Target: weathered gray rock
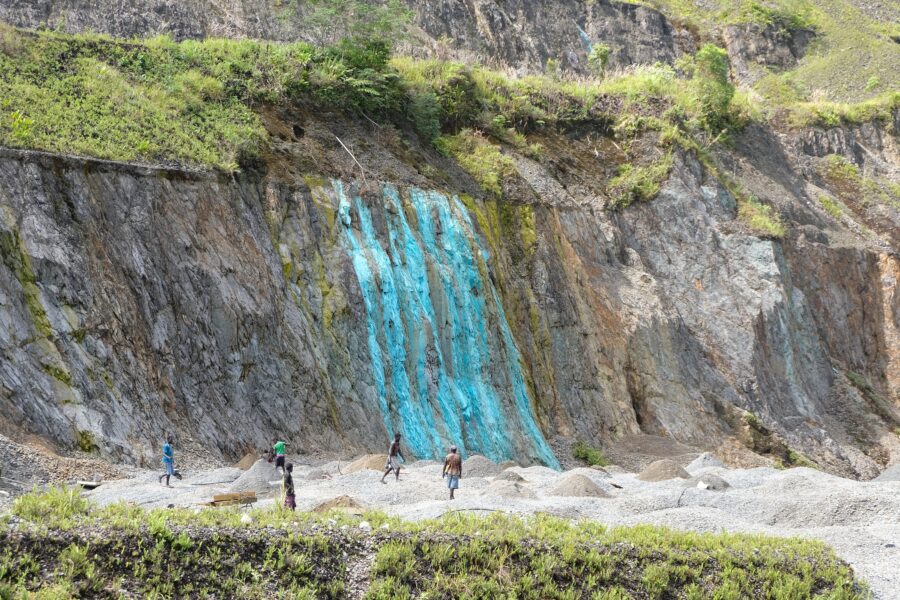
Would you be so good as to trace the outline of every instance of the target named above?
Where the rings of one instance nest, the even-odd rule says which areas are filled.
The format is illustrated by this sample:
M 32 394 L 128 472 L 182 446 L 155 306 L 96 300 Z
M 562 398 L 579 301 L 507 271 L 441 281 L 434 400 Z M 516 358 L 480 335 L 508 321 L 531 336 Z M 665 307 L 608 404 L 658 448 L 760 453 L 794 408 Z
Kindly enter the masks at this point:
M 696 42 L 686 29 L 678 29 L 660 13 L 650 7 L 607 0 L 584 2 L 577 0 L 515 1 L 477 0 L 468 3 L 457 0 L 408 0 L 418 32 L 410 42 L 401 43 L 400 50 L 413 54 L 477 60 L 532 73 L 544 71 L 548 61 L 555 61 L 561 69 L 583 73 L 589 72 L 587 60 L 591 44 L 604 43 L 610 47 L 609 68 L 672 61 L 685 50 L 693 50 Z M 71 32 L 98 32 L 126 38 L 170 34 L 176 39 L 216 37 L 245 37 L 283 41 L 292 40 L 322 41 L 304 21 L 309 13 L 308 4 L 275 0 L 202 0 L 191 2 L 168 0 L 142 0 L 125 4 L 112 0 L 86 1 L 10 0 L 0 5 L 0 20 L 28 28 L 46 27 Z
M 290 447 L 349 455 L 384 451 L 388 439 L 370 354 L 365 304 L 346 244 L 337 200 L 327 180 L 304 179 L 310 172 L 350 181 L 359 170 L 335 144 L 330 127 L 339 128 L 367 173 L 407 186 L 436 187 L 390 147 L 372 141 L 370 126 L 331 116 L 327 122 L 308 117 L 304 145 L 282 142 L 277 149 L 296 172 L 255 172 L 234 177 L 172 169 L 157 169 L 7 150 L 0 151 L 0 414 L 3 427 L 46 436 L 69 448 L 93 443 L 98 454 L 156 465 L 164 433 L 189 434 L 201 447 L 232 461 L 280 436 Z M 642 431 L 704 448 L 733 434 L 734 406 L 754 412 L 793 446 L 834 472 L 860 476 L 878 468 L 867 452 L 892 425 L 891 418 L 837 369 L 860 374 L 880 398 L 893 399 L 900 388 L 898 263 L 896 255 L 860 241 L 819 217 L 806 198 L 807 158 L 798 142 L 751 130 L 736 141 L 736 152 L 760 191 L 793 225 L 783 241 L 751 236 L 739 221 L 736 201 L 689 155 L 681 156 L 657 199 L 616 212 L 605 209 L 600 176 L 593 168 L 558 169 L 556 164 L 580 165 L 588 148 L 572 137 L 551 138 L 553 160 L 530 161 L 505 191 L 511 229 L 480 236 L 489 249 L 480 278 L 499 298 L 486 312 L 490 343 L 484 379 L 499 394 L 503 408 L 518 406 L 503 366 L 515 355 L 529 382 L 526 404 L 544 435 L 582 439 L 597 447 Z M 531 463 L 527 434 L 515 425 L 490 430 L 509 446 L 506 456 Z M 852 138 L 890 173 L 892 140 L 888 132 Z M 389 248 L 384 195 L 365 193 L 377 245 Z M 479 210 L 478 189 L 458 168 L 443 161 L 452 189 L 471 194 Z M 523 247 L 518 211 L 529 206 L 535 244 Z M 503 306 L 512 341 L 503 339 L 499 306 Z M 426 364 L 432 374 L 438 350 L 432 346 Z M 882 150 L 866 145 L 869 138 L 882 140 Z M 453 344 L 439 336 L 442 352 Z
M 785 23 L 776 22 L 765 25 L 751 23 L 724 27 L 723 37 L 736 78 L 743 83 L 753 83 L 770 70 L 780 71 L 794 67 L 805 54 L 808 46 L 816 35 L 812 30 L 791 26 Z

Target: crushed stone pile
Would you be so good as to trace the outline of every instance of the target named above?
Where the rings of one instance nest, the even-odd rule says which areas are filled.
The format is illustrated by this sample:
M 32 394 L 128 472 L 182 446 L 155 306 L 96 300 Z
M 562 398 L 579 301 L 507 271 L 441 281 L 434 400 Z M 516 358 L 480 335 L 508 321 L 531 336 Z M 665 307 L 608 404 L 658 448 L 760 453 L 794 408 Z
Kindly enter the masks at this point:
M 324 469 L 320 468 L 314 468 L 305 474 L 305 480 L 311 481 L 327 479 L 329 475 Z
M 200 485 L 225 484 L 234 482 L 246 472 L 238 468 L 230 467 L 221 467 L 221 468 L 194 473 L 184 477 L 184 481 L 191 484 Z
M 231 485 L 229 489 L 233 492 L 239 492 L 252 491 L 259 495 L 266 495 L 271 493 L 277 489 L 277 484 L 273 486 L 270 482 L 280 482 L 282 478 L 281 471 L 275 469 L 274 463 L 268 463 L 265 459 L 260 459 L 249 469 L 243 472 Z
M 576 474 L 572 474 L 563 479 L 558 485 L 551 490 L 550 495 L 568 497 L 588 497 L 607 498 L 611 496 L 593 481 L 584 475 Z
M 514 471 L 510 470 L 505 470 L 494 478 L 495 481 L 506 481 L 523 483 L 527 481 L 520 475 Z
M 475 454 L 463 462 L 463 473 L 465 476 L 478 477 L 488 477 L 498 475 L 502 470 L 498 464 L 483 456 Z
M 507 460 L 502 462 L 497 467 L 502 470 L 508 470 L 506 469 L 521 467 L 517 462 L 511 460 Z
M 387 454 L 370 454 L 357 459 L 341 469 L 341 473 L 346 474 L 351 474 L 366 470 L 383 471 L 388 460 Z
M 522 499 L 534 499 L 537 497 L 534 491 L 533 491 L 525 485 L 521 483 L 506 481 L 495 481 L 482 491 L 482 495 L 489 496 L 496 496 L 502 498 L 511 499 L 515 498 Z
M 725 464 L 713 454 L 709 452 L 704 452 L 685 467 L 688 472 L 693 473 L 702 469 L 711 468 L 724 468 Z
M 873 480 L 881 482 L 886 481 L 900 481 L 900 463 L 899 463 L 885 469 L 881 474 Z
M 651 482 L 658 482 L 678 478 L 689 479 L 690 475 L 686 470 L 677 463 L 669 459 L 664 459 L 653 462 L 641 471 L 637 478 L 642 481 Z

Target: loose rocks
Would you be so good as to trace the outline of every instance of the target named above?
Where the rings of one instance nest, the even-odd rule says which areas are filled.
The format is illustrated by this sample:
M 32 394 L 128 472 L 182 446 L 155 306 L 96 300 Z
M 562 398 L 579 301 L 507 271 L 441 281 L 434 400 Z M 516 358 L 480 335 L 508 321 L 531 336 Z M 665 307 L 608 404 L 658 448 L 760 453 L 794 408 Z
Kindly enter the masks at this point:
M 662 459 L 654 462 L 647 466 L 637 477 L 640 480 L 650 482 L 656 482 L 678 478 L 688 479 L 691 476 L 682 467 L 673 461 L 668 459 Z
M 266 494 L 272 491 L 273 487 L 270 482 L 276 481 L 280 481 L 282 477 L 280 470 L 276 470 L 273 465 L 264 460 L 260 459 L 256 463 L 233 482 L 230 488 L 231 492 L 248 491 L 252 491 L 260 495 Z
M 517 482 L 521 483 L 526 481 L 522 476 L 515 472 L 510 470 L 506 470 L 501 473 L 495 477 L 495 481 L 504 481 Z

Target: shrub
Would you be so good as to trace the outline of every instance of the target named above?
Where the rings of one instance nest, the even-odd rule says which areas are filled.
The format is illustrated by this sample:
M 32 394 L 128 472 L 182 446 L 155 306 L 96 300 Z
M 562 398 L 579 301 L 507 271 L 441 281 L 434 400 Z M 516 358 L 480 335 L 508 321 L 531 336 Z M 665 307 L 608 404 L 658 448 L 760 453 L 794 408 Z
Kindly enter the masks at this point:
M 581 460 L 592 466 L 605 466 L 609 464 L 608 461 L 600 450 L 592 447 L 584 442 L 579 440 L 572 446 L 572 454 L 574 458 Z
M 512 175 L 515 171 L 515 166 L 511 158 L 503 154 L 498 146 L 490 142 L 481 133 L 470 130 L 463 130 L 458 135 L 441 137 L 438 141 L 441 149 L 456 159 L 459 163 L 476 181 L 485 191 L 499 198 L 502 194 L 502 183 L 504 178 Z
M 631 164 L 622 165 L 617 176 L 610 181 L 608 187 L 608 192 L 615 207 L 622 208 L 629 206 L 633 201 L 644 201 L 652 199 L 659 193 L 661 185 L 668 177 L 673 165 L 673 154 L 669 153 L 657 162 L 647 166 L 635 166 Z
M 697 53 L 694 58 L 696 67 L 692 79 L 696 86 L 701 109 L 701 119 L 708 129 L 720 129 L 727 125 L 728 108 L 735 91 L 734 87 L 731 83 L 729 77 L 730 68 L 727 52 L 723 49 L 712 44 L 705 44 Z
M 843 213 L 838 203 L 826 195 L 819 195 L 818 200 L 828 214 L 837 220 L 841 219 Z
M 596 75 L 601 77 L 604 76 L 611 50 L 609 46 L 603 43 L 597 43 L 592 46 L 591 51 L 588 57 L 588 62 L 591 68 Z
M 754 233 L 767 238 L 782 238 L 786 233 L 786 229 L 779 216 L 770 206 L 762 203 L 755 198 L 751 197 L 748 197 L 738 200 L 738 211 L 739 217 L 750 229 Z

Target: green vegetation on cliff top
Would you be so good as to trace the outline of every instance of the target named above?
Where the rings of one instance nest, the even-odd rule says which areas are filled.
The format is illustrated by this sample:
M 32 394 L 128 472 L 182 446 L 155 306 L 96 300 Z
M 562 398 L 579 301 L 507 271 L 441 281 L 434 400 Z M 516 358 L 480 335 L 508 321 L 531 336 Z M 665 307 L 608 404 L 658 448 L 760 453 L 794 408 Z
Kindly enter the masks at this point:
M 865 589 L 855 580 L 851 569 L 821 542 L 750 535 L 689 533 L 644 526 L 611 529 L 592 521 L 575 522 L 541 515 L 523 518 L 496 513 L 486 517 L 452 512 L 439 519 L 413 523 L 373 512 L 355 518 L 339 513 L 316 515 L 272 509 L 249 510 L 250 522 L 243 522 L 241 510 L 142 509 L 122 503 L 100 508 L 85 502 L 76 491 L 56 488 L 17 499 L 11 513 L 20 520 L 13 525 L 0 520 L 0 597 L 101 597 L 140 596 L 144 597 L 345 598 L 351 578 L 351 566 L 375 554 L 365 598 L 520 598 L 524 599 L 671 598 L 810 598 L 851 600 L 865 597 Z M 371 528 L 359 527 L 364 519 Z
M 684 22 L 708 38 L 713 38 L 727 25 L 752 23 L 784 30 L 803 28 L 813 30 L 817 35 L 797 66 L 782 73 L 769 72 L 753 86 L 770 104 L 783 105 L 799 101 L 830 102 L 856 102 L 870 99 L 880 94 L 900 90 L 900 45 L 896 41 L 900 36 L 900 9 L 895 2 L 869 3 L 858 0 L 716 0 L 712 2 L 697 2 L 693 0 L 638 0 L 658 9 L 674 20 Z

